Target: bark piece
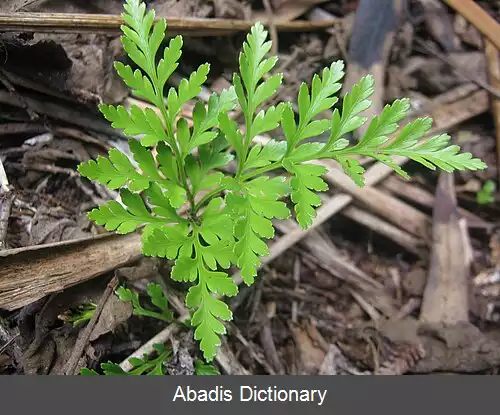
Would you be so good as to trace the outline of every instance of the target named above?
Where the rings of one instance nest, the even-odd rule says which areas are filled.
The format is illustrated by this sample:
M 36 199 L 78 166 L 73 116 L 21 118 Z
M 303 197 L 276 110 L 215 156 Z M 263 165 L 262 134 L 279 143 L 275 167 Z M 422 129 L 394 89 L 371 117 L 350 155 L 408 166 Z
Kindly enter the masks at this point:
M 62 290 L 93 278 L 135 261 L 141 257 L 141 246 L 140 235 L 136 233 L 126 235 L 106 235 L 50 244 L 7 250 L 0 253 L 0 308 L 12 310 L 22 307 L 44 297 L 48 294 Z
M 466 244 L 460 222 L 454 188 L 453 174 L 441 173 L 439 178 L 433 220 L 433 241 L 428 279 L 425 287 L 420 317 L 421 321 L 428 322 L 454 324 L 459 322 L 468 321 L 468 281 L 469 267 Z

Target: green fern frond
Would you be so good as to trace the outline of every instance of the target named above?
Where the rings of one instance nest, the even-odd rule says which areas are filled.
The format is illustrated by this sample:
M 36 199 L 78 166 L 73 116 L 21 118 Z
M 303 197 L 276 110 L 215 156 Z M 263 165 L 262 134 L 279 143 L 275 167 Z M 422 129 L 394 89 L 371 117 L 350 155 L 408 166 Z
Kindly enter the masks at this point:
M 351 146 L 346 136 L 369 120 L 362 113 L 371 106 L 370 98 L 374 92 L 374 79 L 367 75 L 345 95 L 340 106 L 335 109 L 344 73 L 344 62 L 335 62 L 313 77 L 311 85 L 301 84 L 298 93 L 298 116 L 289 101 L 266 107 L 265 102 L 275 95 L 282 83 L 282 74 L 270 74 L 277 62 L 277 57 L 268 56 L 272 46 L 262 24 L 256 22 L 248 35 L 239 56 L 239 73 L 233 75 L 233 86 L 210 97 L 207 103 L 195 102 L 191 123 L 181 115 L 183 106 L 198 96 L 209 72 L 209 64 L 203 64 L 176 87 L 166 88 L 168 80 L 178 66 L 182 51 L 182 36 L 171 38 L 161 54 L 160 49 L 165 40 L 166 23 L 164 19 L 156 21 L 154 11 L 147 11 L 144 2 L 137 0 L 126 0 L 122 40 L 124 49 L 133 64 L 115 63 L 117 72 L 136 95 L 152 103 L 158 109 L 101 105 L 100 110 L 112 126 L 135 138 L 129 141 L 133 160 L 114 148 L 107 156 L 80 164 L 79 171 L 81 175 L 114 189 L 120 189 L 121 201 L 111 201 L 91 211 L 88 217 L 108 230 L 126 234 L 142 228 L 143 255 L 159 257 L 174 261 L 171 278 L 190 285 L 185 304 L 193 311 L 191 324 L 206 361 L 212 361 L 226 331 L 224 322 L 232 319 L 232 313 L 223 298 L 236 295 L 239 289 L 227 271 L 232 266 L 238 268 L 245 283 L 253 284 L 263 257 L 270 253 L 266 241 L 275 235 L 273 221 L 291 216 L 285 200 L 289 195 L 298 222 L 304 230 L 312 224 L 321 201 L 317 193 L 329 189 L 322 177 L 327 169 L 311 162 L 320 159 L 335 159 L 358 186 L 364 185 L 364 169 L 358 161 L 359 156 L 366 156 L 385 164 L 403 177 L 409 177 L 394 160 L 394 156 L 405 156 L 427 168 L 448 171 L 486 169 L 483 162 L 450 143 L 450 137 L 444 134 L 425 139 L 432 126 L 431 118 L 420 118 L 400 128 L 410 109 L 410 101 L 402 98 L 385 107 L 380 115 L 370 120 L 366 132 L 357 144 Z M 272 132 L 281 126 L 286 140 L 251 146 L 256 136 Z M 148 290 L 153 305 L 165 311 L 168 303 L 156 286 Z M 137 312 L 148 312 L 131 292 L 121 290 L 122 297 L 133 303 Z M 245 123 L 241 126 L 232 120 L 230 111 L 241 108 Z M 265 173 L 283 168 L 288 174 L 270 178 Z M 310 139 L 326 133 L 330 135 L 326 143 Z M 333 110 L 331 120 L 318 119 L 327 110 Z M 221 169 L 235 162 L 236 174 Z M 120 372 L 113 366 L 106 366 L 109 373 Z M 161 365 L 154 366 L 154 371 L 161 371 Z

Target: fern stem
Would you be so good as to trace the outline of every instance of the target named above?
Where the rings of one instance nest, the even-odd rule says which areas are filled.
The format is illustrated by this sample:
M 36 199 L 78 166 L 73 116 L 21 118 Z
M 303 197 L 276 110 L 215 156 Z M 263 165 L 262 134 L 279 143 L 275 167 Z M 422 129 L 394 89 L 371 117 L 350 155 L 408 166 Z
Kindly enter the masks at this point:
M 196 204 L 193 210 L 193 213 L 196 214 L 201 208 L 202 207 L 213 198 L 220 193 L 225 189 L 223 186 L 218 187 L 207 194 Z
M 160 313 L 144 309 L 141 305 L 140 308 L 133 311 L 135 315 L 149 317 L 161 320 L 169 323 L 171 322 L 171 318 Z
M 244 115 L 245 119 L 245 135 L 242 155 L 240 160 L 239 160 L 237 172 L 235 176 L 238 180 L 243 172 L 244 166 L 246 162 L 249 150 L 249 147 L 252 140 L 250 133 L 253 120 L 253 114 L 251 109 L 252 107 L 252 93 L 248 92 L 247 105 L 247 110 Z
M 166 351 L 162 353 L 159 356 L 154 359 L 150 361 L 148 361 L 142 365 L 134 369 L 129 372 L 129 375 L 141 375 L 146 372 L 153 368 L 164 361 L 168 359 L 171 353 L 170 351 Z
M 271 171 L 280 168 L 282 165 L 282 160 L 284 159 L 282 159 L 272 163 L 267 166 L 262 167 L 254 170 L 242 176 L 241 178 L 244 182 L 256 176 L 258 176 L 269 171 Z
M 157 92 L 160 111 L 164 120 L 165 126 L 166 124 L 167 134 L 171 139 L 171 143 L 169 143 L 174 153 L 177 163 L 180 178 L 182 187 L 186 190 L 186 194 L 189 201 L 192 209 L 193 209 L 195 205 L 194 201 L 194 197 L 188 184 L 187 179 L 185 168 L 184 160 L 183 158 L 174 134 L 172 125 L 170 121 L 164 100 L 163 91 L 158 91 L 157 78 L 153 79 L 154 88 Z
M 148 71 L 155 93 L 157 100 L 157 107 L 159 108 L 163 118 L 167 134 L 170 139 L 169 145 L 170 145 L 174 153 L 176 159 L 182 186 L 185 190 L 192 209 L 194 208 L 194 197 L 188 184 L 186 174 L 184 162 L 179 146 L 173 131 L 173 126 L 166 107 L 163 89 L 159 87 L 159 83 L 157 70 L 155 66 L 155 56 L 152 56 L 147 39 L 141 31 L 140 33 L 142 44 L 142 49 L 148 65 Z
M 188 184 L 185 168 L 184 160 L 183 158 L 177 142 L 173 133 L 172 125 L 169 120 L 167 110 L 164 101 L 163 97 L 163 93 L 161 93 L 159 101 L 161 102 L 160 109 L 166 125 L 167 127 L 167 134 L 171 137 L 172 141 L 170 144 L 174 153 L 176 159 L 180 178 L 182 187 L 184 188 L 192 210 L 195 205 L 194 200 L 194 196 Z M 156 81 L 155 84 L 155 90 L 156 88 Z

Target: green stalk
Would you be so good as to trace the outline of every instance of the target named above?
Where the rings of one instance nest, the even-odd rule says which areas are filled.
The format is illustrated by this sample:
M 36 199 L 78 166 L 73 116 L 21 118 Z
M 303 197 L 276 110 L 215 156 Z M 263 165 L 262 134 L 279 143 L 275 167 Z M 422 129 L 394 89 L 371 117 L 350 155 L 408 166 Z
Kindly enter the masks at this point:
M 269 171 L 277 169 L 281 167 L 282 165 L 283 157 L 282 159 L 274 162 L 267 166 L 262 167 L 254 170 L 246 174 L 241 177 L 242 181 L 246 181 L 256 176 L 260 175 Z
M 253 91 L 252 93 L 248 92 L 247 109 L 244 115 L 245 119 L 245 134 L 243 150 L 241 159 L 239 163 L 236 175 L 236 179 L 239 179 L 242 173 L 243 173 L 243 169 L 247 159 L 249 147 L 253 137 L 250 136 L 251 127 L 253 122 L 252 99 Z
M 158 319 L 169 323 L 171 322 L 171 320 L 162 314 L 157 312 L 152 311 L 145 309 L 141 306 L 139 307 L 141 308 L 134 309 L 133 313 L 138 316 L 142 316 L 147 317 Z
M 166 127 L 167 133 L 171 140 L 169 143 L 174 153 L 177 163 L 182 186 L 183 186 L 185 190 L 192 209 L 194 208 L 194 197 L 188 184 L 185 169 L 184 161 L 173 131 L 173 126 L 169 118 L 167 109 L 165 104 L 163 91 L 159 87 L 158 77 L 155 65 L 155 57 L 151 56 L 147 39 L 144 39 L 141 32 L 141 39 L 143 43 L 143 52 L 148 63 L 151 80 L 157 97 L 157 105 L 160 110 L 164 122 Z
M 225 188 L 222 186 L 218 187 L 207 194 L 195 205 L 193 214 L 194 213 L 195 215 L 203 206 L 204 205 L 217 195 L 222 192 Z
M 153 360 L 146 362 L 142 365 L 134 369 L 129 372 L 129 375 L 136 375 L 140 376 L 141 375 L 147 371 L 154 368 L 158 363 L 161 363 L 169 358 L 171 352 L 169 351 L 165 351 Z

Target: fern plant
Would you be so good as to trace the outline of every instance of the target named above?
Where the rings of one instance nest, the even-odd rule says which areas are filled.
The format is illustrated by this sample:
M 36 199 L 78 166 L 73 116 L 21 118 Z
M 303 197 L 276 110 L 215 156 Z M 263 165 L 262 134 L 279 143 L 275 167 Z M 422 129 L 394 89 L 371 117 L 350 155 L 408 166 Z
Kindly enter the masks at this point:
M 147 309 L 141 305 L 138 293 L 128 288 L 121 286 L 116 290 L 116 294 L 121 301 L 126 303 L 130 302 L 132 306 L 133 314 L 139 316 L 149 317 L 161 320 L 167 322 L 171 322 L 173 319 L 173 313 L 168 308 L 168 299 L 164 294 L 161 285 L 153 283 L 149 283 L 146 290 L 151 302 L 159 311 L 154 311 Z
M 112 362 L 105 362 L 100 365 L 103 375 L 108 376 L 166 376 L 165 366 L 172 354 L 172 350 L 166 347 L 162 344 L 153 344 L 155 351 L 156 357 L 152 358 L 145 354 L 142 358 L 130 358 L 128 361 L 132 367 L 131 371 L 127 372 L 122 369 L 120 365 Z M 218 376 L 220 373 L 217 368 L 197 359 L 194 363 L 194 374 L 197 376 Z M 99 373 L 94 369 L 83 368 L 80 373 L 83 376 L 99 376 Z
M 495 202 L 495 199 L 494 194 L 496 190 L 496 186 L 495 182 L 491 180 L 487 180 L 476 194 L 476 203 L 480 204 L 481 205 L 491 204 Z
M 145 353 L 141 358 L 132 357 L 127 360 L 133 369 L 128 372 L 123 370 L 119 364 L 110 361 L 101 363 L 100 367 L 105 376 L 123 375 L 134 376 L 162 376 L 166 374 L 166 365 L 172 354 L 172 350 L 163 344 L 153 344 L 153 348 L 156 355 L 153 359 Z M 172 313 L 168 308 L 168 299 L 162 289 L 161 285 L 150 282 L 147 286 L 146 292 L 152 305 L 160 311 L 153 311 L 146 308 L 142 305 L 139 297 L 139 293 L 121 285 L 114 294 L 123 302 L 130 302 L 133 310 L 133 315 L 157 319 L 162 321 L 171 322 L 173 317 Z M 75 325 L 84 323 L 90 319 L 96 307 L 94 304 L 81 306 L 82 312 L 72 314 L 67 320 Z M 194 368 L 194 372 L 196 376 L 221 375 L 216 367 L 199 360 L 195 360 Z M 82 368 L 80 374 L 84 376 L 95 375 L 100 375 L 94 369 Z
M 319 114 L 335 106 L 345 66 L 340 60 L 313 77 L 311 86 L 301 85 L 298 95 L 298 118 L 289 102 L 267 107 L 263 104 L 276 93 L 282 82 L 282 74 L 267 75 L 277 64 L 277 57 L 267 56 L 272 46 L 262 24 L 256 23 L 248 34 L 239 58 L 239 72 L 233 75 L 233 86 L 219 94 L 212 94 L 207 104 L 195 102 L 191 123 L 179 114 L 184 105 L 198 96 L 209 72 L 210 65 L 204 63 L 177 87 L 166 88 L 167 81 L 177 67 L 181 56 L 182 36 L 173 37 L 160 54 L 166 31 L 165 19 L 155 20 L 154 10 L 147 11 L 141 0 L 126 0 L 122 40 L 124 49 L 137 68 L 118 62 L 114 66 L 126 84 L 140 97 L 158 109 L 101 105 L 100 110 L 113 127 L 139 139 L 131 139 L 129 145 L 136 165 L 117 149 L 110 150 L 109 156 L 81 164 L 78 169 L 82 175 L 114 189 L 120 189 L 121 202 L 111 201 L 91 211 L 88 217 L 108 230 L 127 233 L 142 229 L 143 254 L 175 260 L 171 276 L 174 280 L 192 283 L 186 297 L 186 305 L 194 310 L 191 321 L 206 361 L 212 361 L 225 329 L 223 322 L 232 319 L 232 312 L 220 297 L 236 295 L 239 289 L 226 270 L 233 266 L 239 269 L 245 284 L 252 284 L 261 263 L 259 258 L 269 253 L 265 240 L 274 237 L 272 219 L 286 219 L 292 214 L 284 200 L 289 195 L 296 219 L 303 229 L 312 224 L 320 199 L 316 192 L 324 192 L 329 188 L 322 178 L 325 168 L 310 161 L 321 159 L 335 159 L 358 186 L 363 186 L 363 168 L 355 156 L 368 156 L 391 167 L 399 176 L 409 177 L 393 160 L 393 156 L 405 156 L 427 168 L 448 171 L 485 169 L 486 165 L 469 153 L 461 153 L 458 146 L 449 144 L 450 137 L 444 134 L 421 140 L 431 129 L 432 120 L 426 117 L 415 120 L 396 132 L 411 107 L 408 99 L 397 100 L 370 121 L 365 134 L 356 145 L 350 145 L 345 135 L 362 126 L 368 120 L 360 114 L 369 107 L 374 88 L 373 77 L 365 76 L 343 99 L 341 108 L 335 108 L 331 120 L 317 119 Z M 265 145 L 252 145 L 256 136 L 282 128 L 286 141 L 271 140 Z M 237 106 L 241 109 L 246 123 L 241 129 L 228 115 Z M 310 142 L 311 138 L 329 131 L 328 142 Z M 219 171 L 234 159 L 236 174 Z M 279 169 L 286 170 L 285 174 L 270 178 L 266 173 Z M 188 207 L 182 215 L 180 207 Z
M 144 375 L 151 376 L 161 376 L 165 375 L 165 362 L 168 361 L 172 354 L 171 349 L 167 348 L 162 344 L 154 344 L 153 346 L 157 355 L 156 357 L 152 359 L 146 354 L 141 358 L 131 358 L 128 360 L 133 368 L 130 372 L 127 372 L 122 369 L 119 364 L 111 362 L 101 363 L 101 368 L 105 376 L 114 376 L 118 375 L 129 376 L 140 376 Z M 81 371 L 81 375 L 86 376 L 95 376 L 100 374 L 93 369 L 83 368 Z

